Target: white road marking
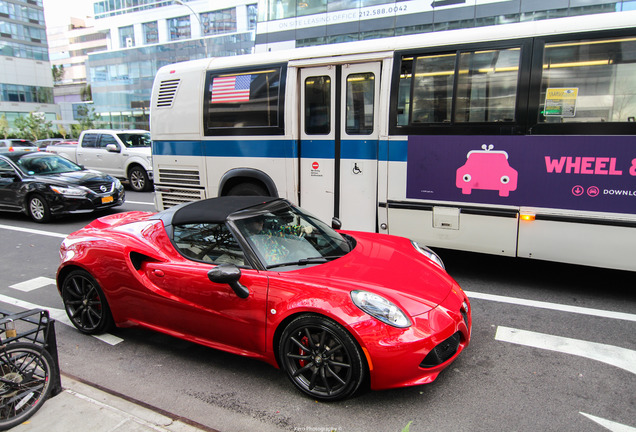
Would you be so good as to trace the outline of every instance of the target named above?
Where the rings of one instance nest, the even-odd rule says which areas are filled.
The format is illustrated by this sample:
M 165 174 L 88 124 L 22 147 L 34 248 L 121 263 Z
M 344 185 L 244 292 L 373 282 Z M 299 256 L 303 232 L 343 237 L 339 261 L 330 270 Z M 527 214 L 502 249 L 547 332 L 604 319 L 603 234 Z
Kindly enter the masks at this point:
M 62 238 L 66 238 L 69 234 L 64 234 L 47 231 L 19 227 L 11 226 L 4 225 L 0 224 L 0 229 L 4 229 L 28 233 L 48 236 Z
M 574 355 L 602 362 L 628 371 L 636 375 L 636 351 L 610 345 L 568 338 L 546 334 L 499 326 L 495 336 L 496 340 L 553 351 Z
M 15 289 L 24 292 L 29 292 L 43 287 L 49 285 L 55 285 L 56 283 L 55 279 L 50 278 L 46 277 L 38 277 L 22 282 L 9 286 L 9 288 Z
M 0 294 L 0 301 L 9 304 L 26 309 L 44 309 L 49 311 L 49 316 L 57 321 L 70 327 L 75 328 L 69 319 L 64 310 L 60 309 L 42 306 L 7 296 Z M 115 345 L 123 341 L 121 338 L 107 333 L 92 336 L 111 345 Z
M 553 310 L 607 318 L 636 322 L 636 314 L 632 314 L 605 310 L 581 307 L 565 305 L 556 303 L 545 302 L 490 294 L 467 291 L 464 291 L 469 298 L 479 299 L 498 302 L 526 306 L 537 308 Z
M 608 420 L 588 414 L 582 412 L 578 412 L 582 415 L 586 417 L 609 430 L 613 432 L 636 432 L 636 428 Z
M 154 206 L 154 202 L 142 202 L 130 201 L 126 200 L 125 203 L 128 204 L 132 204 L 147 205 Z

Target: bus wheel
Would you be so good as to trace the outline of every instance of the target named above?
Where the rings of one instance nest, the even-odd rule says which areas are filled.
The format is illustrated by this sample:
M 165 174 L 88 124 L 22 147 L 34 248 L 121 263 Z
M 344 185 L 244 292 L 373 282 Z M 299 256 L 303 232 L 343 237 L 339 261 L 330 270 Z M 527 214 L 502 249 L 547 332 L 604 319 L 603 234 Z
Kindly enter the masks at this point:
M 263 186 L 256 183 L 250 182 L 244 182 L 235 185 L 231 187 L 228 191 L 226 195 L 229 196 L 267 196 L 269 195 L 267 191 Z

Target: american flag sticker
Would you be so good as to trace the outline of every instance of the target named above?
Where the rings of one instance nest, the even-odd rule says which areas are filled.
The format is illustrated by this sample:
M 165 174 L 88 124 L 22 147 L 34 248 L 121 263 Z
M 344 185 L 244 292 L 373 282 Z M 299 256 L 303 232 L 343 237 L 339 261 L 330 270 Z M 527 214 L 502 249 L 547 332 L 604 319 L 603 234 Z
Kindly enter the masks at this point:
M 244 102 L 250 100 L 250 91 L 251 75 L 241 75 L 237 76 L 217 77 L 213 79 L 211 95 L 211 103 Z

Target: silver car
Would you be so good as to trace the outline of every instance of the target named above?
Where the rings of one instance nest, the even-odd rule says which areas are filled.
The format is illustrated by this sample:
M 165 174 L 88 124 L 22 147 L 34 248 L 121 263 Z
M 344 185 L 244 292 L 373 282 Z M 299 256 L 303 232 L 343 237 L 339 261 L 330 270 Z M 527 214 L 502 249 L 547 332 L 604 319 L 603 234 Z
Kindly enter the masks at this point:
M 35 144 L 28 140 L 22 139 L 0 139 L 0 151 L 37 151 L 38 147 Z

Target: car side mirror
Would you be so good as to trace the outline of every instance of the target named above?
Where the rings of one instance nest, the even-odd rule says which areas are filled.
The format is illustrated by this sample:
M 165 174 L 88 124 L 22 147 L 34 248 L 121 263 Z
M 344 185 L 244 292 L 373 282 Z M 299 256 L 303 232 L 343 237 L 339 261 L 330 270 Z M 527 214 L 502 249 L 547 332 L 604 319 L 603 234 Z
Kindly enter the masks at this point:
M 115 144 L 108 144 L 106 147 L 107 152 L 120 153 L 120 147 Z
M 331 227 L 336 230 L 341 229 L 342 225 L 341 221 L 336 217 L 334 217 L 333 219 L 332 217 Z
M 216 283 L 227 284 L 229 285 L 239 298 L 246 299 L 249 295 L 249 290 L 239 282 L 241 275 L 241 271 L 235 264 L 219 264 L 219 265 L 211 269 L 208 273 L 209 280 Z

